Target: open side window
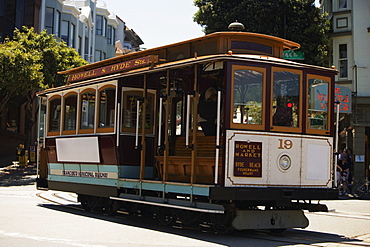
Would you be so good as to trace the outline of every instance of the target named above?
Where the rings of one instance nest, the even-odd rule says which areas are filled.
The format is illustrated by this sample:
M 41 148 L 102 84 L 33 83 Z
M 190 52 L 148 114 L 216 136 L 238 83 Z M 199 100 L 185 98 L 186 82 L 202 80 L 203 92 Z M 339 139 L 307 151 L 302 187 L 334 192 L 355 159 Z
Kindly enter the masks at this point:
M 234 65 L 232 71 L 232 80 L 231 115 L 231 127 L 235 128 L 250 129 L 264 129 L 264 125 L 265 107 L 264 103 L 266 79 L 266 68 L 261 68 L 249 66 L 242 66 Z

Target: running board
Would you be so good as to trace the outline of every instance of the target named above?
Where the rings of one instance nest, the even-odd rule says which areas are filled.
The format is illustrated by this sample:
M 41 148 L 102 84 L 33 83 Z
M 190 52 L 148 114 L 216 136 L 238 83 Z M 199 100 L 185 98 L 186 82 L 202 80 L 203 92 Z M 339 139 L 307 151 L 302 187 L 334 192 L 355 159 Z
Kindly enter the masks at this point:
M 110 199 L 115 200 L 128 202 L 144 204 L 156 206 L 187 210 L 200 212 L 207 213 L 224 214 L 225 210 L 222 205 L 207 203 L 197 202 L 193 202 L 175 199 L 166 199 L 155 197 L 126 194 L 121 193 L 119 197 L 110 197 Z
M 307 218 L 302 210 L 236 210 L 236 215 L 232 222 L 232 227 L 238 230 L 257 229 L 280 229 L 280 230 L 292 228 L 305 228 L 308 226 L 309 222 Z

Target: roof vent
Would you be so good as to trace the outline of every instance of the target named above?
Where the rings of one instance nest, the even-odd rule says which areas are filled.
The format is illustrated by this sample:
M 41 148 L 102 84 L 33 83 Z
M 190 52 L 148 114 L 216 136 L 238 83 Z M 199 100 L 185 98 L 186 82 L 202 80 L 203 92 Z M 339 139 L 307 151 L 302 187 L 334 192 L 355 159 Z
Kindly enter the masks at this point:
M 245 29 L 244 25 L 236 20 L 235 22 L 231 23 L 228 27 L 229 30 L 236 31 L 241 31 Z

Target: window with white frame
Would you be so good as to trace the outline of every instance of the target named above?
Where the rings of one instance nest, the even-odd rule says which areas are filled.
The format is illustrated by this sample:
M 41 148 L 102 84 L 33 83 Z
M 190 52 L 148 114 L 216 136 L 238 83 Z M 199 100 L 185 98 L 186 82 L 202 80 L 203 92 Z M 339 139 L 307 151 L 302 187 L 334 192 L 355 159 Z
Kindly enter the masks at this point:
M 60 37 L 61 36 L 60 33 L 60 25 L 61 13 L 59 11 L 55 11 L 55 28 L 54 33 L 56 37 Z
M 63 20 L 61 24 L 61 39 L 65 41 L 67 45 L 70 45 L 69 38 L 69 21 L 67 21 Z
M 107 31 L 107 43 L 110 44 L 114 44 L 115 38 L 115 28 L 113 26 L 109 25 L 108 24 Z
M 337 28 L 347 28 L 348 26 L 348 18 L 346 17 L 342 18 L 337 18 L 336 20 L 336 24 Z
M 342 78 L 348 78 L 348 57 L 347 48 L 347 44 L 339 44 L 339 77 Z
M 347 7 L 347 0 L 340 0 L 338 1 L 339 5 L 339 7 L 338 5 L 339 9 L 346 9 Z
M 76 27 L 75 29 L 75 24 L 71 23 L 70 30 L 70 38 L 71 42 L 70 46 L 74 48 L 75 48 L 75 31 Z
M 52 8 L 46 7 L 45 10 L 45 27 L 48 33 L 49 34 L 53 34 L 54 20 L 54 9 Z
M 105 36 L 106 34 L 106 30 L 107 20 L 104 16 L 98 15 L 96 17 L 96 35 L 100 35 Z

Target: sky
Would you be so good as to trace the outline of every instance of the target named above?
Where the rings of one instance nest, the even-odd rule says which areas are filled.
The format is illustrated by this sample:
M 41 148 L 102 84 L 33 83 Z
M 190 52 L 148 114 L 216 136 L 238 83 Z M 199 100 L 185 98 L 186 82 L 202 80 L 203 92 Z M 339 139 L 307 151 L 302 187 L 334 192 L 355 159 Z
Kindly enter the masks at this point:
M 193 0 L 103 0 L 107 5 L 108 10 L 112 11 L 124 21 L 128 27 L 137 33 L 144 43 L 140 48 L 152 48 L 203 36 L 202 27 L 193 21 L 193 15 L 197 12 L 198 8 L 193 5 Z M 316 7 L 318 5 L 319 0 L 315 0 Z
M 112 11 L 125 22 L 128 27 L 137 33 L 144 43 L 140 48 L 152 48 L 202 36 L 203 36 L 202 27 L 193 21 L 193 15 L 197 12 L 198 8 L 193 5 L 193 0 L 104 0 L 107 6 L 108 10 Z

